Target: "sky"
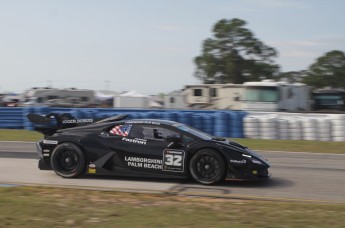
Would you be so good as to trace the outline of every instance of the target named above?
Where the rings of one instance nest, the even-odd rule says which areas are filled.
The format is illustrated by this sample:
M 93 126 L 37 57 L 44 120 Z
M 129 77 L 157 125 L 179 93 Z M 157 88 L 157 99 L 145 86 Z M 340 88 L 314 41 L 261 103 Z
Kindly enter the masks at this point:
M 253 32 L 258 39 L 277 50 L 279 55 L 275 60 L 283 72 L 307 69 L 319 57 L 329 51 L 338 50 L 345 52 L 345 1 L 341 0 L 126 0 L 0 0 L 0 92 L 21 92 L 32 87 L 51 86 L 59 88 L 75 87 L 80 89 L 111 90 L 118 92 L 133 90 L 145 94 L 169 93 L 174 90 L 182 89 L 185 85 L 201 83 L 194 77 L 195 65 L 192 59 L 201 54 L 203 40 L 212 37 L 212 26 L 221 19 L 239 18 L 247 22 L 246 28 Z

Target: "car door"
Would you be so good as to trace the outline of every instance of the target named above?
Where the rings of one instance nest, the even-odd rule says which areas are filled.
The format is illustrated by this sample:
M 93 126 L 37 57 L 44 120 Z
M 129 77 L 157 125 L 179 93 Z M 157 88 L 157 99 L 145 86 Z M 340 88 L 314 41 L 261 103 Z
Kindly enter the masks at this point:
M 129 126 L 123 128 L 128 131 L 117 141 L 116 145 L 118 156 L 123 166 L 128 170 L 151 173 L 179 175 L 179 173 L 184 173 L 184 167 L 185 153 L 181 142 L 180 147 L 176 149 L 169 148 L 172 142 L 167 142 L 166 138 L 170 136 L 180 137 L 181 135 L 178 131 L 163 125 L 151 124 L 132 124 Z

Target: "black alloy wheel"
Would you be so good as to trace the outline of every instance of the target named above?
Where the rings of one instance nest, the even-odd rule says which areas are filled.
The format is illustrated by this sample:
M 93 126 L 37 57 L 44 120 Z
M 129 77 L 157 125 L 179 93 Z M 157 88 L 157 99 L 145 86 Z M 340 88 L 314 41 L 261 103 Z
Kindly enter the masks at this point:
M 79 176 L 82 172 L 84 172 L 86 162 L 85 161 L 85 157 L 83 153 L 79 147 L 72 143 L 62 143 L 62 144 L 56 147 L 51 156 L 51 165 L 53 170 L 60 176 L 67 178 L 71 178 Z
M 226 169 L 225 164 L 221 155 L 216 151 L 208 149 L 204 149 L 197 152 L 192 158 L 190 162 L 190 172 L 193 178 L 198 182 L 207 185 L 212 185 L 224 180 L 225 173 Z

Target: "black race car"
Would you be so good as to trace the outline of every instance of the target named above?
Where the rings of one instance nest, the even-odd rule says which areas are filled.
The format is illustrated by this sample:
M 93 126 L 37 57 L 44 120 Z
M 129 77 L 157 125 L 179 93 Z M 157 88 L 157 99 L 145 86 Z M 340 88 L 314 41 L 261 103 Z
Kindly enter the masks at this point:
M 227 179 L 253 179 L 266 178 L 270 176 L 268 169 L 270 165 L 264 158 L 246 147 L 227 139 L 212 136 L 183 124 L 166 120 L 148 119 L 126 120 L 126 115 L 118 116 L 97 121 L 90 119 L 76 119 L 69 114 L 56 114 L 52 113 L 44 116 L 33 114 L 28 115 L 29 120 L 36 125 L 35 129 L 46 136 L 36 144 L 39 157 L 39 170 L 53 170 L 59 175 L 66 178 L 76 177 L 84 173 L 95 175 L 129 175 L 139 177 L 151 177 L 192 178 L 202 184 L 214 184 Z

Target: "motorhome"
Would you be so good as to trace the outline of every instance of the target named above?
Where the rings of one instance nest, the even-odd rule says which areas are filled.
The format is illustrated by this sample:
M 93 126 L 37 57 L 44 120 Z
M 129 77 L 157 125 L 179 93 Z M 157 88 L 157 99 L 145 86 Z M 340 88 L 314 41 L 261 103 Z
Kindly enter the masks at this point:
M 20 106 L 21 98 L 22 100 L 21 95 L 15 94 L 8 94 L 4 93 L 6 94 L 0 94 L 0 106 L 3 107 L 16 107 Z
M 313 106 L 313 110 L 345 110 L 345 90 L 341 89 L 315 89 L 312 94 L 314 103 Z
M 243 85 L 235 84 L 203 84 L 201 85 L 187 85 L 184 90 L 183 93 L 185 97 L 185 101 L 187 105 L 191 108 L 198 109 L 224 109 L 241 110 L 241 100 L 244 94 Z
M 183 91 L 184 90 L 176 90 L 164 95 L 163 96 L 163 107 L 166 109 L 188 109 L 188 108 L 185 101 L 185 97 Z
M 54 89 L 48 88 L 50 89 L 39 89 L 31 90 L 28 92 L 24 93 L 26 100 L 23 104 L 25 106 L 35 106 L 39 105 L 57 107 L 88 107 L 95 106 L 96 101 L 95 100 L 95 92 L 92 90 L 86 90 L 73 88 L 65 89 Z
M 246 82 L 243 84 L 245 89 L 245 94 L 244 99 L 242 105 L 242 110 L 254 110 L 277 111 L 309 111 L 311 106 L 311 91 L 310 87 L 305 84 L 299 83 L 294 83 L 278 82 L 271 80 L 264 80 L 260 82 Z
M 243 84 L 213 84 L 189 85 L 185 87 L 184 93 L 186 97 L 185 100 L 189 107 L 203 109 L 220 109 L 264 111 L 306 111 L 310 110 L 311 101 L 310 94 L 310 87 L 300 83 L 295 83 L 291 84 L 284 82 L 276 82 L 272 80 L 265 80 L 258 82 L 247 82 Z

